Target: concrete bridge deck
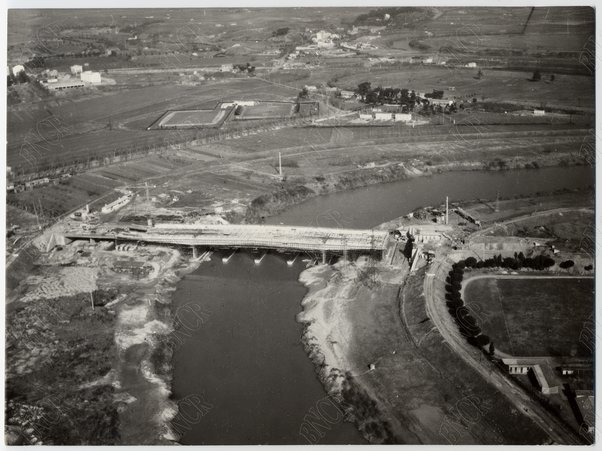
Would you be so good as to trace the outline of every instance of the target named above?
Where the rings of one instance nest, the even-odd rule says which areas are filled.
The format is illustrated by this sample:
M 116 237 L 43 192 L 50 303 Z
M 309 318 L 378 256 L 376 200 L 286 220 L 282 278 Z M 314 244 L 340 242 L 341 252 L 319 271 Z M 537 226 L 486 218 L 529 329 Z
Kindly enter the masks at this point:
M 251 225 L 159 224 L 144 231 L 125 231 L 127 225 L 120 226 L 120 231 L 109 231 L 102 233 L 76 230 L 64 233 L 65 238 L 72 239 L 122 240 L 182 245 L 187 246 L 200 246 L 226 248 L 253 248 L 306 251 L 335 251 L 339 252 L 356 251 L 381 251 L 385 249 L 388 236 L 388 231 L 376 230 L 341 229 L 333 228 L 289 226 Z

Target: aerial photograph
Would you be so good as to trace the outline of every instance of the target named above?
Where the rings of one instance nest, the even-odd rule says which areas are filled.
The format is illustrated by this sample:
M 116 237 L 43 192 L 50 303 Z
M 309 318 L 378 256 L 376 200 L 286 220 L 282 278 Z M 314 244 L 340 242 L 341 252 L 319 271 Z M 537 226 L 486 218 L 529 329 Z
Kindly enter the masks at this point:
M 575 6 L 566 0 L 565 6 L 324 6 L 293 4 L 285 7 L 231 6 L 96 8 L 6 9 L 5 294 L 4 445 L 592 445 L 595 441 L 595 272 L 596 16 L 594 6 Z

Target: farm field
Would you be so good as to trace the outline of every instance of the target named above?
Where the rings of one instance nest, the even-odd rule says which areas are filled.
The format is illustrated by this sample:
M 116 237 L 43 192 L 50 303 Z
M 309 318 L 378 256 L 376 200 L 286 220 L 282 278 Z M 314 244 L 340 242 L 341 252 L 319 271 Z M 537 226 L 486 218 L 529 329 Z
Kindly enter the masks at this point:
M 384 86 L 405 87 L 420 92 L 430 92 L 434 89 L 445 90 L 445 95 L 470 100 L 474 97 L 479 101 L 494 101 L 527 105 L 532 105 L 538 108 L 543 104 L 549 107 L 579 108 L 590 111 L 594 110 L 594 99 L 592 94 L 595 82 L 594 78 L 588 76 L 556 74 L 553 82 L 547 83 L 543 80 L 549 75 L 542 73 L 543 79 L 538 82 L 528 81 L 532 74 L 521 71 L 493 70 L 484 70 L 484 75 L 480 80 L 475 79 L 478 69 L 474 68 L 449 68 L 438 66 L 407 65 L 400 68 L 382 69 L 369 72 L 356 71 L 351 74 L 339 78 L 338 85 L 354 90 L 363 81 L 370 81 L 373 86 Z M 456 89 L 452 92 L 448 89 L 452 86 Z
M 55 98 L 13 111 L 8 110 L 8 131 L 7 164 L 16 171 L 34 171 L 39 167 L 53 167 L 114 154 L 119 151 L 125 151 L 164 145 L 177 139 L 182 140 L 191 139 L 196 136 L 195 131 L 180 131 L 175 135 L 162 131 L 146 131 L 148 126 L 167 109 L 176 109 L 181 106 L 193 107 L 197 106 L 212 107 L 221 99 L 226 89 L 234 98 L 263 97 L 268 99 L 291 94 L 291 89 L 276 86 L 258 79 L 237 79 L 225 82 L 215 82 L 202 87 L 166 86 L 140 88 L 127 91 L 90 97 L 57 100 Z
M 477 279 L 467 284 L 465 290 L 465 303 L 471 309 L 481 312 L 479 324 L 485 334 L 491 337 L 497 349 L 514 356 L 568 356 L 575 352 L 578 356 L 588 356 L 590 351 L 579 345 L 579 336 L 584 324 L 594 313 L 594 279 L 564 279 L 560 277 L 555 279 L 509 279 L 487 278 Z
M 594 227 L 595 219 L 593 212 L 571 212 L 570 214 L 565 212 L 547 215 L 543 218 L 527 218 L 521 221 L 507 224 L 502 228 L 498 228 L 491 233 L 492 236 L 523 236 L 547 238 L 553 238 L 565 243 L 572 241 L 576 244 L 580 243 L 584 236 L 593 236 L 595 233 Z

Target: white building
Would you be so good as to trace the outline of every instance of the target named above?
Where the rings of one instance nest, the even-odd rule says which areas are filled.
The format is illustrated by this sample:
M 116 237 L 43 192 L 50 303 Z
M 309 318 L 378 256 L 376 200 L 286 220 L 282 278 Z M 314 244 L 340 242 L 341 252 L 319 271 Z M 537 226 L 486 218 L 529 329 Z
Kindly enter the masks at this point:
M 17 76 L 20 72 L 24 72 L 25 70 L 24 66 L 22 65 L 16 65 L 12 67 L 12 72 L 13 76 Z
M 356 94 L 352 91 L 345 90 L 341 90 L 341 98 L 346 99 L 352 99 L 355 95 Z
M 392 120 L 393 116 L 392 113 L 388 112 L 374 112 L 374 119 L 376 120 L 383 121 Z
M 314 92 L 318 90 L 318 88 L 314 85 L 305 85 L 304 88 L 309 92 Z
M 83 69 L 81 65 L 72 65 L 70 68 L 71 74 L 76 75 L 77 75 L 83 72 Z
M 394 113 L 393 118 L 394 121 L 399 122 L 410 122 L 412 119 L 412 115 L 408 113 Z
M 89 83 L 98 84 L 102 83 L 101 82 L 101 76 L 100 72 L 87 71 L 83 71 L 80 75 L 81 81 Z
M 223 72 L 232 72 L 233 70 L 233 64 L 222 64 L 220 68 L 220 71 Z
M 233 103 L 234 104 L 242 106 L 254 106 L 258 103 L 256 101 L 252 100 L 234 100 Z
M 472 68 L 476 68 L 477 67 L 477 63 L 475 62 L 470 62 L 466 64 L 466 67 Z
M 77 88 L 81 88 L 85 86 L 84 82 L 77 80 L 73 80 L 59 81 L 55 79 L 52 79 L 47 82 L 49 83 L 44 83 L 44 85 L 48 90 L 55 91 L 59 91 Z
M 544 116 L 545 114 L 545 110 L 534 109 L 533 113 L 535 117 L 536 116 Z

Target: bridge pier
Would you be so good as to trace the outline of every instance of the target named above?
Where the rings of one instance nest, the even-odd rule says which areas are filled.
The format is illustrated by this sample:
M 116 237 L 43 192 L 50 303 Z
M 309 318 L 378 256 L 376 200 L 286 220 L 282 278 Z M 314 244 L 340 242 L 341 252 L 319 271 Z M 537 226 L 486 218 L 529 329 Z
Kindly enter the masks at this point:
M 232 257 L 236 252 L 236 250 L 235 250 L 227 257 L 222 257 L 222 262 L 223 264 L 227 264 Z
M 193 258 L 196 259 L 198 258 L 198 251 L 196 246 L 192 246 L 192 250 Z
M 265 252 L 259 257 L 254 259 L 254 263 L 257 265 L 259 265 L 263 259 L 264 259 L 267 254 L 267 252 Z
M 322 264 L 326 264 L 326 250 L 322 250 Z
M 343 252 L 343 259 L 346 261 L 348 261 L 348 253 L 347 249 L 344 249 Z
M 288 260 L 287 261 L 287 265 L 289 266 L 293 266 L 293 265 L 298 257 L 299 255 L 300 254 L 296 254 L 294 257 Z

